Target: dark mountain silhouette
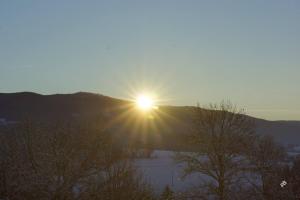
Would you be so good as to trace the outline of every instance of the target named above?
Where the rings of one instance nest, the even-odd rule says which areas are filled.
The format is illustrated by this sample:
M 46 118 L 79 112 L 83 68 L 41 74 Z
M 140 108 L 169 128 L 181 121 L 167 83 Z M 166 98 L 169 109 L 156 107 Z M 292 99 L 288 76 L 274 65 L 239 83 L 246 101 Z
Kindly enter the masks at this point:
M 73 94 L 65 94 L 43 95 L 38 94 L 29 92 L 24 92 L 20 93 L 0 93 L 0 118 L 5 118 L 8 120 L 19 121 L 25 118 L 31 118 L 37 120 L 69 120 L 81 116 L 82 118 L 97 115 L 104 112 L 109 108 L 118 108 L 118 105 L 121 105 L 125 103 L 124 101 L 115 99 L 101 95 L 89 93 L 85 93 L 81 92 Z
M 139 137 L 139 142 L 155 144 L 155 147 L 171 149 L 179 145 L 180 138 L 184 138 L 184 134 L 190 130 L 191 116 L 193 107 L 161 106 L 151 114 L 144 114 L 137 111 L 131 101 L 117 99 L 102 95 L 97 94 L 80 92 L 73 94 L 64 94 L 44 95 L 28 92 L 20 93 L 0 93 L 0 119 L 8 121 L 14 121 L 19 122 L 25 119 L 29 119 L 44 122 L 59 121 L 84 120 L 88 121 L 100 119 L 105 119 L 105 125 L 119 134 L 120 139 L 124 137 L 129 138 Z M 300 144 L 300 121 L 269 121 L 261 119 L 253 118 L 257 126 L 257 132 L 260 134 L 269 134 L 274 136 L 277 141 L 286 144 Z

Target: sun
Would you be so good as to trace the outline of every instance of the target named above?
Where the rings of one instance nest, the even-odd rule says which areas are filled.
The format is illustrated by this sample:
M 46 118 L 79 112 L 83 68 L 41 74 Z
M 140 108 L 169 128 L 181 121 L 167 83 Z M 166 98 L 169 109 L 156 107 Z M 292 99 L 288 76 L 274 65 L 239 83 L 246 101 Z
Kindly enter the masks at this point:
M 153 98 L 150 97 L 150 96 L 142 94 L 143 95 L 139 95 L 136 99 L 136 103 L 138 108 L 144 111 L 148 111 L 152 109 L 153 107 L 154 109 L 154 102 Z

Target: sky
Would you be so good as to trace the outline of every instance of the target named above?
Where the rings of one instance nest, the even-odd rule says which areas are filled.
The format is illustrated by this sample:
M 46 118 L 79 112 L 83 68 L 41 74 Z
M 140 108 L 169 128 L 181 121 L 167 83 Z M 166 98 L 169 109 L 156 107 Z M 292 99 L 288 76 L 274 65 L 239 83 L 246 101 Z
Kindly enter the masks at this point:
M 155 93 L 162 104 L 193 106 L 197 104 L 204 105 L 229 100 L 239 107 L 244 108 L 249 115 L 271 120 L 300 120 L 300 1 L 294 0 L 253 0 L 249 1 L 179 0 L 106 0 L 54 0 L 48 1 L 34 0 L 0 0 L 0 92 L 11 92 L 30 91 L 44 94 L 63 93 L 72 93 L 80 91 L 93 92 L 124 99 L 132 98 L 133 94 L 141 92 Z

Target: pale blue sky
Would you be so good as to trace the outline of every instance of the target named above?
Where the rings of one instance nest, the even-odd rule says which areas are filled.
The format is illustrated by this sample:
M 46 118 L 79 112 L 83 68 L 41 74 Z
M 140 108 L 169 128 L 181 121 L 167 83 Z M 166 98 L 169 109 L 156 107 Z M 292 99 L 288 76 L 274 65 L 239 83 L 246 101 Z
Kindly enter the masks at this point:
M 202 104 L 228 99 L 240 106 L 246 108 L 249 114 L 269 119 L 289 119 L 300 120 L 300 1 L 294 0 L 269 1 L 255 0 L 247 1 L 155 0 L 117 1 L 111 0 L 103 1 L 75 0 L 27 1 L 0 0 L 0 92 L 32 91 L 45 94 L 58 93 L 71 93 L 79 91 L 95 92 L 119 98 L 129 98 L 132 88 L 136 91 L 153 90 L 165 103 L 173 105 L 194 105 L 198 102 Z

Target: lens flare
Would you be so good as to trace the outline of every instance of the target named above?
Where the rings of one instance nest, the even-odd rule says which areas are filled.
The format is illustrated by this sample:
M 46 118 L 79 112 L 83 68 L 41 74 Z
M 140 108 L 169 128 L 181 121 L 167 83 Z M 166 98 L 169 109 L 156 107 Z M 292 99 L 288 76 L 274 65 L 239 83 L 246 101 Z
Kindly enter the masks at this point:
M 154 101 L 150 96 L 146 95 L 142 94 L 144 95 L 139 95 L 136 100 L 136 103 L 138 107 L 139 108 L 144 111 L 147 111 L 152 109 L 153 107 L 154 109 Z

